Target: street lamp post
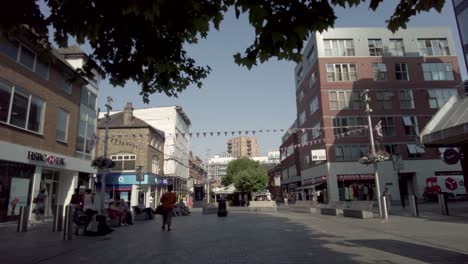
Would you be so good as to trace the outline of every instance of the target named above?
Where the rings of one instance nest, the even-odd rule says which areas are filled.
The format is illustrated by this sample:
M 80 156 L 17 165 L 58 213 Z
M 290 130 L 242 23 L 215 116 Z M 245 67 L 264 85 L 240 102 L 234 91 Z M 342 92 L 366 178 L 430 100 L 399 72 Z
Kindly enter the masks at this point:
M 369 90 L 367 89 L 360 94 L 364 97 L 364 102 L 366 106 L 366 111 L 368 122 L 368 128 L 370 144 L 371 149 L 371 153 L 373 157 L 376 157 L 376 153 L 373 133 L 373 129 L 371 117 L 372 110 L 370 107 L 370 102 L 371 100 L 368 95 Z M 381 218 L 387 215 L 386 208 L 386 206 L 382 207 L 382 203 L 381 199 L 380 188 L 379 177 L 377 163 L 378 162 L 374 161 L 373 164 L 375 178 L 376 190 L 377 199 L 378 201 L 379 215 Z M 383 210 L 384 208 L 385 212 Z
M 107 159 L 108 145 L 108 134 L 109 126 L 110 114 L 110 110 L 112 110 L 111 103 L 113 100 L 109 95 L 107 98 L 107 103 L 105 106 L 107 110 L 107 112 L 105 115 L 105 129 L 104 150 L 104 158 Z M 110 168 L 106 168 L 102 171 L 101 182 L 101 190 L 100 209 L 101 213 L 104 213 L 104 201 L 105 197 L 106 179 L 107 173 L 109 169 Z

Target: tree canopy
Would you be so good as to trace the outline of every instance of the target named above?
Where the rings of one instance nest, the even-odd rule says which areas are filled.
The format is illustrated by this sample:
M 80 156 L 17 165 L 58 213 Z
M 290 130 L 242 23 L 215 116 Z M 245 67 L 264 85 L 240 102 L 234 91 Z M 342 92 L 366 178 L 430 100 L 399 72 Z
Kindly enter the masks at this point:
M 266 172 L 262 165 L 257 161 L 252 160 L 247 158 L 243 158 L 234 160 L 229 163 L 226 170 L 226 176 L 222 180 L 222 184 L 226 186 L 233 184 L 239 190 L 243 192 L 255 192 L 264 190 L 268 181 L 268 177 Z
M 262 63 L 273 57 L 278 59 L 299 61 L 304 42 L 314 32 L 320 32 L 334 26 L 336 18 L 334 6 L 351 7 L 363 4 L 366 0 L 198 0 L 118 0 L 110 2 L 99 0 L 44 0 L 45 4 L 42 8 L 51 12 L 41 12 L 40 1 L 29 0 L 18 0 L 14 1 L 1 1 L 0 7 L 3 11 L 0 17 L 1 27 L 8 32 L 13 32 L 23 25 L 36 33 L 38 43 L 47 43 L 49 39 L 49 27 L 53 32 L 53 39 L 61 47 L 67 47 L 70 36 L 80 44 L 89 43 L 92 49 L 89 58 L 103 69 L 113 86 L 123 86 L 129 81 L 134 81 L 141 86 L 141 94 L 146 103 L 150 94 L 163 92 L 169 96 L 176 96 L 192 84 L 201 87 L 203 79 L 207 77 L 211 70 L 210 66 L 200 66 L 186 53 L 185 44 L 196 44 L 200 38 L 206 38 L 211 26 L 219 31 L 219 26 L 228 10 L 234 9 L 238 19 L 241 14 L 246 14 L 255 31 L 255 40 L 243 53 L 234 54 L 234 59 L 237 64 L 250 68 L 258 63 Z M 441 12 L 446 0 L 401 0 L 396 3 L 394 14 L 387 21 L 387 27 L 393 31 L 405 27 L 410 18 L 420 12 L 434 9 Z M 369 8 L 375 11 L 383 0 L 369 0 Z M 89 74 L 94 63 L 90 63 L 85 68 L 82 74 Z

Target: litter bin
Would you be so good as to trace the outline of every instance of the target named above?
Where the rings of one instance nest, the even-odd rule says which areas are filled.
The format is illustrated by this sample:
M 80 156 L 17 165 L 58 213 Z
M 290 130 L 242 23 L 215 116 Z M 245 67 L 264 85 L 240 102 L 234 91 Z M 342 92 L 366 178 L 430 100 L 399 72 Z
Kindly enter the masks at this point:
M 217 213 L 218 217 L 226 217 L 227 215 L 227 208 L 226 201 L 224 199 L 220 199 L 219 201 L 218 199 L 218 211 Z

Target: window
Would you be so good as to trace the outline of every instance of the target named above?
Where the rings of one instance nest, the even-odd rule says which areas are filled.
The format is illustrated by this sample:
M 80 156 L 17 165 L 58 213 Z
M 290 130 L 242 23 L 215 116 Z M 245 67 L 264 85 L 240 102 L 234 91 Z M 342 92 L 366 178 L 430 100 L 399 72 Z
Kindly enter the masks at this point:
M 324 50 L 325 56 L 355 56 L 354 43 L 352 39 L 324 39 Z
M 66 111 L 60 108 L 58 110 L 57 116 L 56 135 L 56 140 L 64 142 L 68 141 L 67 140 L 67 136 L 69 117 L 69 113 Z
M 91 108 L 92 109 L 96 109 L 96 102 L 97 96 L 93 93 L 84 87 L 80 90 L 82 91 L 81 96 L 81 103 Z
M 111 156 L 111 158 L 115 164 L 114 168 L 111 169 L 114 171 L 135 171 L 136 167 L 135 164 L 136 160 L 136 156 L 132 154 L 119 154 Z
M 380 80 L 387 80 L 387 68 L 385 64 L 381 63 L 374 63 L 373 66 L 373 78 L 375 81 Z
M 447 39 L 418 39 L 418 42 L 419 52 L 421 56 L 446 56 L 450 55 L 449 50 Z
M 301 90 L 298 97 L 298 101 L 301 102 L 304 97 L 304 92 Z
M 297 80 L 298 82 L 302 79 L 303 75 L 303 70 L 302 66 L 301 66 L 298 71 L 296 75 L 297 76 Z
M 385 137 L 390 136 L 395 136 L 396 134 L 395 129 L 395 125 L 394 118 L 392 117 L 383 117 L 381 118 L 382 132 Z
M 377 103 L 377 108 L 380 109 L 392 109 L 392 105 L 393 103 L 392 101 L 394 94 L 392 91 L 386 90 L 379 90 L 381 91 L 376 91 Z
M 335 159 L 338 161 L 355 161 L 361 158 L 362 156 L 367 155 L 368 151 L 368 146 L 366 145 L 336 145 L 335 148 Z
M 300 125 L 304 124 L 305 120 L 305 111 L 304 111 L 302 112 L 301 113 L 299 118 L 300 124 Z
M 390 39 L 390 43 L 389 50 L 391 56 L 405 56 L 405 50 L 404 46 L 403 39 Z
M 35 69 L 34 68 L 34 65 L 35 55 L 31 50 L 23 46 L 21 46 L 21 50 L 19 58 L 19 63 L 28 68 L 31 70 Z
M 458 93 L 457 89 L 451 89 L 447 88 L 445 89 L 429 89 L 427 90 L 429 97 L 429 102 L 430 108 L 435 109 L 437 109 L 443 106 L 452 96 L 457 95 L 458 95 Z
M 391 155 L 396 155 L 400 154 L 398 149 L 398 145 L 396 144 L 386 144 L 385 146 L 384 144 L 385 151 Z
M 419 132 L 418 127 L 417 121 L 417 117 L 413 116 L 404 116 L 402 117 L 405 130 L 405 134 L 413 136 L 418 135 Z
M 380 39 L 368 39 L 368 44 L 370 56 L 382 56 L 383 54 L 383 49 L 382 40 Z
M 312 62 L 314 58 L 312 55 L 313 55 L 315 50 L 315 46 L 312 46 L 306 56 L 307 61 L 310 63 L 312 63 Z
M 454 80 L 453 68 L 451 63 L 424 63 L 422 64 L 424 75 L 424 80 L 428 81 L 445 80 Z
M 414 104 L 414 100 L 412 90 L 408 89 L 404 89 L 400 90 L 400 108 L 403 109 L 413 109 L 415 108 Z
M 329 82 L 351 81 L 356 81 L 357 79 L 357 68 L 356 64 L 326 64 L 327 70 L 327 78 Z
M 312 138 L 315 139 L 319 138 L 321 134 L 321 124 L 320 122 L 316 124 L 312 127 Z
M 347 134 L 352 131 L 355 136 L 363 136 L 367 135 L 367 131 L 365 130 L 358 130 L 357 127 L 359 126 L 363 126 L 367 125 L 367 120 L 363 117 L 336 117 L 332 119 L 333 125 L 333 132 L 335 136 L 339 135 L 343 135 Z
M 152 163 L 152 173 L 158 174 L 160 173 L 160 169 L 159 158 L 157 156 L 153 156 Z
M 329 94 L 330 109 L 333 110 L 341 110 L 352 109 L 357 110 L 362 108 L 362 103 L 360 99 L 360 92 L 358 91 L 344 90 L 340 91 L 330 91 Z
M 33 51 L 23 45 L 19 44 L 16 40 L 8 40 L 4 37 L 0 35 L 0 52 L 1 52 L 8 56 L 15 61 L 39 75 L 41 77 L 47 80 L 49 76 L 49 64 L 40 60 Z
M 44 101 L 38 97 L 34 96 L 29 93 L 7 83 L 0 81 L 0 121 L 17 127 L 39 133 L 42 133 L 42 123 L 44 116 Z
M 316 96 L 314 96 L 311 101 L 310 106 L 310 113 L 312 114 L 316 112 L 319 108 L 318 97 Z
M 424 153 L 425 153 L 425 149 L 421 146 L 414 144 L 407 144 L 407 146 L 408 154 L 409 158 L 421 158 Z
M 71 78 L 67 76 L 63 76 L 61 79 L 61 87 L 66 93 L 71 94 L 72 92 L 72 83 L 68 81 L 70 80 L 68 79 Z M 86 90 L 85 88 L 84 90 Z
M 314 73 L 316 72 L 312 73 L 309 79 L 309 88 L 312 88 L 314 85 L 316 81 L 316 73 Z
M 304 145 L 306 144 L 308 140 L 308 135 L 306 131 L 305 133 L 301 135 L 301 144 Z
M 16 61 L 17 61 L 19 48 L 19 43 L 16 41 L 11 41 L 2 36 L 0 36 L 0 52 L 6 55 L 12 59 Z
M 409 75 L 408 68 L 406 63 L 396 63 L 395 66 L 395 76 L 396 80 L 403 80 L 408 81 L 409 79 Z
M 309 164 L 310 160 L 310 156 L 308 155 L 306 155 L 304 159 L 305 163 L 305 164 Z

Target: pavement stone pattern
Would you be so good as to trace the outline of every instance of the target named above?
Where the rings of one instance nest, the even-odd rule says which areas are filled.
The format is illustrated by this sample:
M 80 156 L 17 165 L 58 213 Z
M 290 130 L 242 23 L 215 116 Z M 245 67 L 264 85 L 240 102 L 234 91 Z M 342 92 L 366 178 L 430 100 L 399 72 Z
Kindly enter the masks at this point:
M 220 218 L 215 215 L 203 215 L 197 210 L 191 216 L 173 218 L 173 230 L 169 232 L 160 230 L 161 219 L 146 221 L 138 221 L 132 226 L 117 228 L 115 232 L 105 237 L 78 237 L 71 241 L 61 241 L 61 233 L 52 233 L 48 226 L 38 227 L 26 233 L 17 233 L 0 229 L 0 234 L 4 242 L 0 248 L 0 264 L 43 263 L 110 263 L 114 264 L 125 263 L 222 263 L 230 264 L 267 263 L 380 263 L 384 264 L 401 263 L 468 263 L 468 222 L 436 220 L 398 216 L 392 216 L 389 221 L 384 223 L 379 219 L 355 219 L 314 214 L 292 213 L 285 207 L 278 212 L 270 213 L 254 213 L 232 210 L 226 218 Z

